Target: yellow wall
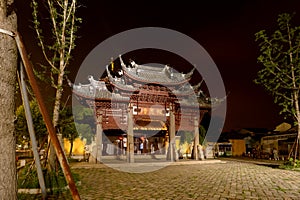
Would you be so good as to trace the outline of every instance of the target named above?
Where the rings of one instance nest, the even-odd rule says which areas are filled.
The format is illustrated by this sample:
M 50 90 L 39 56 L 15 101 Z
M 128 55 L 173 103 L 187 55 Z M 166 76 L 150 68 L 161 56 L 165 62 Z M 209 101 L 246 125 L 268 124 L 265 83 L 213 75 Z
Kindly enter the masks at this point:
M 228 141 L 232 144 L 232 156 L 242 156 L 244 152 L 245 153 L 246 152 L 246 148 L 245 141 L 242 139 L 232 139 Z
M 83 155 L 84 153 L 85 142 L 80 139 L 81 138 L 76 138 L 74 142 L 73 143 L 73 148 L 72 153 L 75 155 Z M 65 139 L 64 140 L 64 149 L 67 155 L 69 154 L 71 144 L 70 144 L 69 140 Z

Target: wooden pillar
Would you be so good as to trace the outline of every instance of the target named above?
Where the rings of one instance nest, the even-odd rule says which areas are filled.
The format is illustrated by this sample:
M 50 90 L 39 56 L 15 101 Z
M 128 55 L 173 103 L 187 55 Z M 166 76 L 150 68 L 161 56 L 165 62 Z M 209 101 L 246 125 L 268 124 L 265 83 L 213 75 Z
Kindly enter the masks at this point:
M 102 154 L 102 131 L 103 133 L 102 123 L 103 119 L 102 121 L 102 114 L 101 112 L 100 116 L 97 117 L 97 121 L 96 134 L 96 156 L 95 160 L 96 158 L 96 163 L 101 162 Z
M 128 141 L 127 148 L 127 162 L 132 163 L 134 163 L 134 141 L 133 124 L 133 110 L 132 106 L 129 106 L 128 111 L 128 120 L 127 137 L 127 143 Z
M 194 120 L 194 140 L 193 153 L 193 157 L 195 160 L 199 160 L 199 149 L 198 151 L 199 143 L 199 125 L 197 117 L 195 117 Z
M 169 143 L 167 159 L 171 161 L 175 161 L 176 159 L 176 154 L 175 150 L 176 152 L 175 143 L 175 115 L 172 109 L 170 109 L 170 115 L 169 132 Z

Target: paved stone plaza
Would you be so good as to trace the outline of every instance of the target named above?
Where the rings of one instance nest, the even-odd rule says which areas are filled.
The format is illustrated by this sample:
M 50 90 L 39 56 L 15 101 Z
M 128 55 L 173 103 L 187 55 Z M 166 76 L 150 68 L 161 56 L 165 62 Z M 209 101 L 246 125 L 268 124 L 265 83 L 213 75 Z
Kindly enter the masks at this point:
M 89 199 L 91 200 L 100 199 L 179 199 L 183 200 L 190 199 L 300 199 L 300 172 L 272 168 L 243 162 L 233 161 L 215 161 L 194 161 L 178 162 L 156 171 L 145 173 L 129 173 L 116 170 L 101 164 L 78 163 L 72 164 L 72 170 L 80 176 L 81 184 L 78 188 L 82 199 Z M 135 167 L 139 168 L 145 166 L 138 163 Z

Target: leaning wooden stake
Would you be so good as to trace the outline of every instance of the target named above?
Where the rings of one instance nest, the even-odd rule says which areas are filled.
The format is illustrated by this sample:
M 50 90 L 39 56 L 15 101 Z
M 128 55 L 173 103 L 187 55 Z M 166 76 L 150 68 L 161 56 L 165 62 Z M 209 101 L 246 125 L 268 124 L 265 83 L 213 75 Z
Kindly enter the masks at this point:
M 31 64 L 28 58 L 28 55 L 22 41 L 21 37 L 20 37 L 18 32 L 16 33 L 0 28 L 1 33 L 9 35 L 15 39 L 16 43 L 22 59 L 22 61 L 25 67 L 30 84 L 37 100 L 38 105 L 44 120 L 52 143 L 55 149 L 56 153 L 64 174 L 70 190 L 73 198 L 75 200 L 80 200 L 80 197 L 74 181 L 71 172 L 66 158 L 59 141 L 56 134 L 55 128 L 54 128 L 46 107 L 44 103 L 43 99 L 38 87 L 33 71 Z

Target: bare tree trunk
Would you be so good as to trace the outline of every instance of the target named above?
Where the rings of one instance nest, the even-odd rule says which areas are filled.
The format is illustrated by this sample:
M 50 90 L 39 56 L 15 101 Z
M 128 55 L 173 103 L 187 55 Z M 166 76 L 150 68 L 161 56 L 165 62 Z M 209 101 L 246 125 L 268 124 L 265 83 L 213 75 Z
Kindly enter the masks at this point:
M 294 162 L 296 161 L 297 155 L 299 148 L 298 149 L 299 144 L 300 132 L 300 115 L 299 102 L 298 97 L 299 99 L 299 95 L 298 91 L 294 91 L 294 97 L 296 114 L 295 118 L 296 117 L 298 129 L 297 127 L 297 134 L 295 146 L 294 158 Z
M 56 127 L 57 127 L 59 119 L 59 116 L 61 104 L 61 100 L 63 91 L 62 87 L 63 83 L 63 77 L 64 73 L 60 73 L 58 77 L 58 88 L 57 88 L 55 100 L 53 114 L 53 126 Z M 56 154 L 53 146 L 51 143 L 50 148 L 49 162 L 51 170 L 54 170 L 56 165 Z
M 297 138 L 296 139 L 295 146 L 294 159 L 294 163 L 296 161 L 297 157 L 297 153 L 299 150 L 299 136 L 300 130 L 299 129 L 300 125 L 298 128 Z M 300 153 L 298 154 L 300 155 Z M 300 156 L 299 157 L 300 160 Z
M 13 38 L 7 35 L 0 34 L 0 75 L 1 73 L 0 82 L 0 155 L 0 199 L 17 199 L 17 188 L 16 165 L 15 147 L 14 124 L 14 107 L 15 85 L 16 80 L 17 58 L 17 49 L 16 44 Z M 9 1 L 5 0 L 0 0 L 0 27 L 7 30 L 12 31 L 17 31 L 17 18 L 15 12 L 7 13 L 7 6 L 13 3 L 13 0 Z
M 60 108 L 61 106 L 61 102 L 63 91 L 63 87 L 62 89 L 63 84 L 63 80 L 64 72 L 60 72 L 59 77 L 58 75 L 57 87 L 58 87 L 56 91 L 55 101 L 54 105 L 53 116 L 53 123 L 54 127 L 57 127 L 59 119 Z
M 294 159 L 294 163 L 297 157 L 297 153 L 299 150 L 299 146 L 300 130 L 300 113 L 299 109 L 298 100 L 296 100 L 296 104 L 295 108 L 296 107 L 297 123 L 298 126 L 297 131 L 298 129 L 297 135 L 295 147 Z M 300 157 L 299 158 L 300 160 Z

